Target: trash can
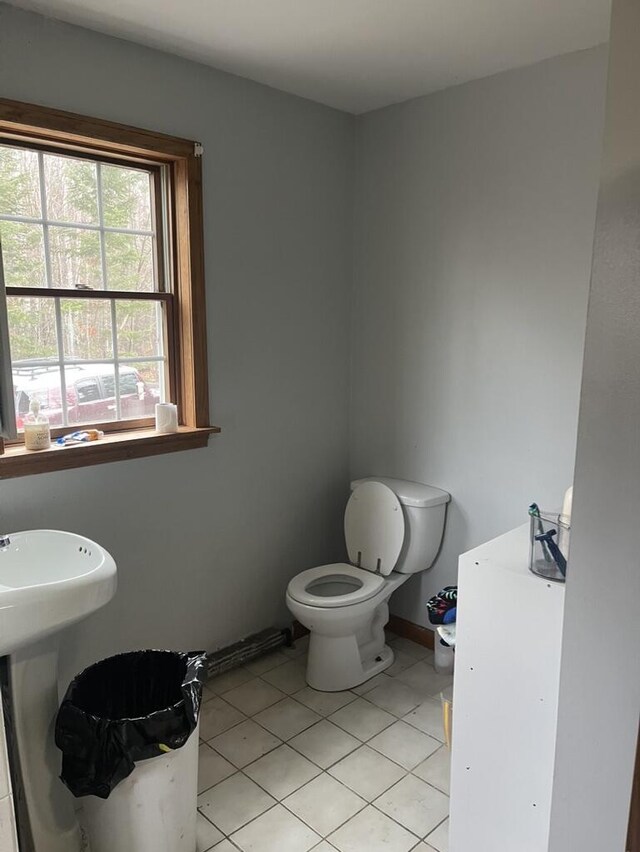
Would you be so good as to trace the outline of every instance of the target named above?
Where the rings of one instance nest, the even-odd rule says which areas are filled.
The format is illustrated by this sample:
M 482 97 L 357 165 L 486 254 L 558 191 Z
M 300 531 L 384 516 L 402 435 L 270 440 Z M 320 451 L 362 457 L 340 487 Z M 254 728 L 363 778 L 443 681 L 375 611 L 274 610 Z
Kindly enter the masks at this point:
M 92 665 L 74 679 L 67 690 L 56 719 L 55 741 L 63 756 L 61 779 L 76 797 L 84 797 L 79 820 L 88 836 L 91 852 L 195 852 L 198 748 L 198 726 L 206 657 L 203 652 L 183 653 L 151 650 L 122 654 Z
M 446 675 L 453 673 L 455 656 L 453 647 L 449 646 L 440 636 L 436 630 L 434 640 L 434 667 L 437 673 Z

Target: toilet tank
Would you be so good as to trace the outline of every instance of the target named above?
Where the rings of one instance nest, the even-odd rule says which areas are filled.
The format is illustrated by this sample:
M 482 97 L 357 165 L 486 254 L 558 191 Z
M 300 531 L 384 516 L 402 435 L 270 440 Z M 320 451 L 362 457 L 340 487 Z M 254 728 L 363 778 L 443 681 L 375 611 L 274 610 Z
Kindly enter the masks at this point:
M 394 571 L 401 573 L 415 573 L 423 571 L 431 567 L 440 549 L 444 528 L 446 506 L 451 498 L 449 493 L 440 489 L 420 483 L 392 478 L 374 476 L 351 481 L 351 491 L 363 482 L 372 481 L 380 482 L 390 488 L 397 496 L 402 506 L 405 519 L 405 536 L 402 550 Z

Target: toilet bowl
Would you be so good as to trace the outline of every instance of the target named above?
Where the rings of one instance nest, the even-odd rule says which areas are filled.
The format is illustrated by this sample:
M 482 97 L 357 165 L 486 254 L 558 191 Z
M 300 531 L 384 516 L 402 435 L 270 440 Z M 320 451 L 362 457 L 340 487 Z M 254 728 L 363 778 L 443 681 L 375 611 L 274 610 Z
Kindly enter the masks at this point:
M 345 538 L 350 562 L 329 564 L 304 570 L 293 578 L 287 587 L 286 604 L 293 616 L 310 631 L 306 681 L 312 688 L 323 691 L 339 691 L 354 687 L 386 669 L 393 663 L 393 652 L 385 643 L 384 628 L 389 618 L 388 602 L 391 594 L 413 574 L 427 569 L 432 565 L 441 544 L 448 493 L 428 485 L 396 479 L 372 477 L 351 482 L 352 493 L 345 511 Z

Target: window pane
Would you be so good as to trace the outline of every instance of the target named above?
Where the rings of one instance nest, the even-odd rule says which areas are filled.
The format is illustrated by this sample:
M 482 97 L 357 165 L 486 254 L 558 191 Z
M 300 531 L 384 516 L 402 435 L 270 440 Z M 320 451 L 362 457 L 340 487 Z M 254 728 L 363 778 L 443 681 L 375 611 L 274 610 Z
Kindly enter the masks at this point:
M 163 362 L 146 362 L 120 366 L 120 395 L 121 415 L 123 419 L 153 417 L 155 413 L 155 404 L 164 400 L 162 393 L 161 375 L 164 368 Z
M 152 292 L 157 289 L 154 283 L 153 242 L 152 237 L 120 233 L 106 232 L 105 237 L 105 249 L 108 285 L 108 289 L 142 291 Z
M 78 405 L 79 404 L 98 401 L 101 397 L 101 390 L 98 381 L 94 378 L 88 378 L 74 383 L 75 392 L 77 396 Z
M 115 420 L 117 415 L 114 386 L 115 386 L 115 369 L 113 365 L 97 364 L 84 364 L 65 367 L 65 376 L 67 388 L 68 412 L 68 421 L 70 425 L 83 424 L 87 425 Z
M 6 221 L 0 221 L 0 237 L 2 244 L 5 282 L 6 286 L 33 287 L 47 287 L 44 255 L 43 230 L 41 225 L 26 224 Z
M 61 307 L 64 361 L 78 359 L 109 359 L 113 357 L 113 346 L 110 301 L 101 299 L 61 299 Z
M 24 149 L 7 146 L 0 146 L 0 213 L 38 218 L 41 212 L 40 199 L 38 156 L 36 152 Z
M 99 235 L 97 232 L 73 228 L 51 227 L 49 231 L 49 238 L 51 261 L 51 283 L 53 287 L 76 289 L 102 289 L 102 272 Z
M 116 318 L 118 353 L 120 358 L 145 358 L 163 355 L 163 324 L 162 309 L 159 303 L 153 303 L 129 300 L 118 300 L 116 304 Z
M 58 359 L 54 300 L 46 298 L 8 297 L 7 302 L 12 363 L 34 360 Z
M 147 172 L 104 164 L 102 168 L 103 216 L 105 226 L 138 230 L 151 230 L 151 199 L 150 176 Z
M 58 367 L 40 367 L 14 364 L 12 375 L 15 395 L 16 416 L 17 426 L 20 431 L 23 427 L 25 417 L 29 412 L 29 407 L 32 399 L 37 399 L 40 404 L 42 413 L 46 415 L 51 426 L 63 426 L 63 414 L 60 371 Z
M 44 154 L 44 163 L 47 215 L 49 220 L 81 224 L 97 224 L 98 220 L 96 165 L 92 162 L 68 157 Z

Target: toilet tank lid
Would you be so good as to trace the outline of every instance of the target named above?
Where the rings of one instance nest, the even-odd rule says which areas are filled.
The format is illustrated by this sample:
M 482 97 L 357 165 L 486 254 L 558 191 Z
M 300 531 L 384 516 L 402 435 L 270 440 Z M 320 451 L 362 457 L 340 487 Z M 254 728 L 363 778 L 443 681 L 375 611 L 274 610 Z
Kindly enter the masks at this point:
M 424 508 L 437 506 L 450 501 L 451 495 L 447 492 L 435 487 L 416 482 L 392 478 L 373 476 L 351 481 L 351 491 L 363 482 L 372 481 L 381 482 L 395 492 L 401 503 L 407 506 Z

